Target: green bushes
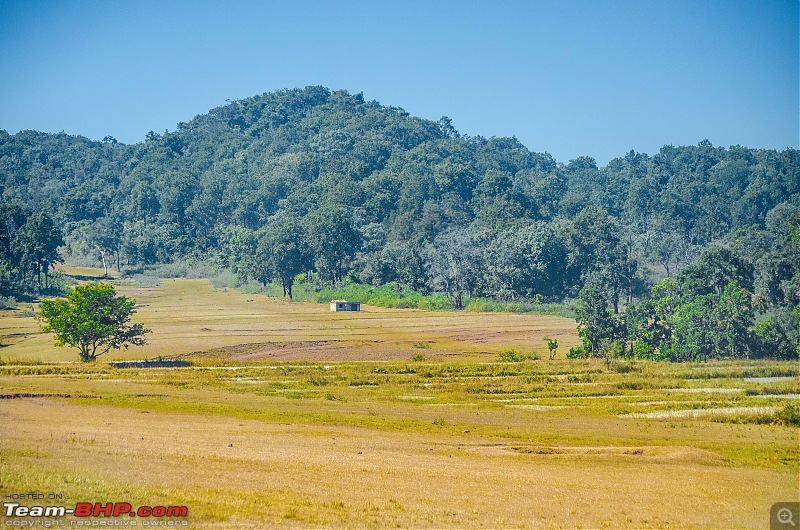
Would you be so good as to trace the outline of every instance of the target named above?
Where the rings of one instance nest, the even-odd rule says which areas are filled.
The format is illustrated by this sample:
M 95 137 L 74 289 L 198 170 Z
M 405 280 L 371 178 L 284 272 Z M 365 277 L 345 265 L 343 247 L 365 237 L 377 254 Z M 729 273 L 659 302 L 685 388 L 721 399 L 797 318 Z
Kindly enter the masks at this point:
M 574 346 L 576 347 L 571 347 L 567 353 L 567 358 L 572 359 L 577 359 L 584 358 L 588 357 L 588 353 L 587 353 L 582 346 Z
M 781 410 L 775 413 L 776 420 L 783 424 L 796 426 L 800 426 L 800 406 L 791 404 L 786 406 Z
M 499 301 L 495 301 L 485 298 L 476 297 L 471 299 L 465 308 L 466 311 L 473 312 L 502 312 L 525 313 L 531 312 L 566 317 L 564 318 L 574 318 L 574 311 L 569 303 L 543 303 L 535 301 L 515 301 L 511 302 Z
M 435 295 L 424 295 L 407 288 L 391 283 L 379 287 L 350 283 L 334 288 L 325 288 L 317 290 L 309 283 L 296 284 L 294 291 L 294 300 L 321 303 L 326 303 L 336 299 L 359 301 L 363 304 L 381 307 L 401 309 L 408 308 L 435 311 L 451 310 L 450 304 L 446 297 Z
M 537 360 L 538 356 L 534 353 L 528 354 L 527 355 L 513 349 L 506 350 L 498 351 L 498 362 L 507 362 L 512 363 L 521 362 L 527 359 L 533 360 Z

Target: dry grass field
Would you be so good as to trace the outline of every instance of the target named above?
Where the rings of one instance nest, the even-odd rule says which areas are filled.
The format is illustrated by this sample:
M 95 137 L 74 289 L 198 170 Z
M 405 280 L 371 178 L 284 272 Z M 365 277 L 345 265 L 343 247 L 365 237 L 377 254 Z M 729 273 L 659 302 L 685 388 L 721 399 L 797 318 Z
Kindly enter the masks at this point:
M 563 360 L 563 350 L 578 341 L 572 320 L 539 315 L 436 313 L 366 307 L 361 314 L 331 314 L 324 305 L 298 304 L 213 288 L 203 280 L 164 280 L 156 288 L 118 282 L 118 291 L 139 300 L 138 320 L 153 330 L 147 347 L 114 354 L 93 365 L 75 363 L 76 352 L 56 347 L 21 310 L 0 316 L 0 396 L 0 494 L 31 492 L 64 494 L 67 507 L 76 502 L 127 502 L 136 505 L 187 505 L 189 528 L 350 527 L 463 528 L 768 528 L 770 506 L 777 501 L 800 501 L 799 429 L 779 420 L 800 396 L 800 371 L 796 363 L 740 361 L 691 365 Z M 107 361 L 178 355 L 190 365 L 174 368 L 109 365 Z M 496 352 L 509 348 L 541 358 L 502 364 Z M 547 361 L 544 335 L 559 338 L 561 358 Z
M 473 313 L 429 312 L 418 310 L 396 310 L 365 306 L 360 313 L 331 313 L 326 305 L 290 303 L 286 300 L 214 288 L 207 280 L 183 280 L 165 279 L 156 287 L 141 287 L 129 282 L 115 282 L 117 292 L 138 300 L 136 320 L 152 330 L 145 347 L 108 354 L 115 359 L 150 358 L 216 350 L 238 354 L 242 359 L 339 361 L 344 360 L 381 360 L 407 358 L 415 351 L 414 345 L 424 343 L 426 358 L 463 358 L 465 354 L 476 356 L 510 348 L 528 352 L 548 352 L 542 337 L 558 338 L 562 352 L 579 343 L 573 321 L 556 316 L 498 313 Z M 12 346 L 0 351 L 0 356 L 22 360 L 75 361 L 74 352 L 53 346 L 52 337 L 39 333 L 39 326 L 33 317 L 15 318 L 20 312 L 0 311 L 0 344 Z M 81 276 L 90 276 L 92 269 L 79 269 Z

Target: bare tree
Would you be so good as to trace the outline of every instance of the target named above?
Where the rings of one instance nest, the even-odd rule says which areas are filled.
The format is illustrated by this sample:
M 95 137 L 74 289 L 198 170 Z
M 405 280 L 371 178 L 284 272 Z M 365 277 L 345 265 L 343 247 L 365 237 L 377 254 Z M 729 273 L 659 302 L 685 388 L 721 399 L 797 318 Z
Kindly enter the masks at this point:
M 427 244 L 423 251 L 426 270 L 434 289 L 446 293 L 455 309 L 460 310 L 464 308 L 464 295 L 469 296 L 475 287 L 482 265 L 482 259 L 480 249 L 473 236 L 467 228 L 458 228 L 444 231 L 436 237 L 433 244 Z

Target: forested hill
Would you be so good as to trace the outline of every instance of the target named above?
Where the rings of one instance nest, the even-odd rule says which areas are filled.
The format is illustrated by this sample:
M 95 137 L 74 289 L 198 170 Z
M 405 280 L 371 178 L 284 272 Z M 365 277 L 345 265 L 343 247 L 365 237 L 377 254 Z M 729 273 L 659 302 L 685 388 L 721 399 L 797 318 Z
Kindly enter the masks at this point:
M 447 118 L 432 122 L 344 91 L 312 87 L 274 92 L 226 104 L 162 134 L 149 133 L 145 142 L 125 146 L 108 136 L 102 143 L 74 136 L 26 131 L 12 135 L 0 130 L 0 185 L 4 230 L 0 245 L 7 268 L 23 276 L 26 265 L 14 243 L 15 233 L 33 215 L 46 212 L 62 230 L 68 254 L 103 255 L 126 267 L 185 259 L 210 261 L 233 269 L 243 278 L 289 282 L 299 272 L 315 270 L 321 279 L 335 282 L 347 277 L 369 285 L 395 281 L 421 290 L 458 291 L 504 299 L 539 296 L 552 299 L 575 295 L 588 281 L 603 287 L 613 305 L 646 294 L 647 285 L 694 262 L 708 245 L 738 245 L 740 255 L 768 247 L 786 238 L 786 222 L 800 207 L 800 157 L 797 150 L 782 151 L 716 147 L 705 141 L 689 147 L 666 146 L 653 156 L 631 151 L 601 168 L 588 156 L 560 164 L 548 154 L 531 151 L 515 139 L 460 136 Z M 458 277 L 448 277 L 445 269 L 454 267 L 452 256 L 458 256 Z M 6 291 L 12 273 L 2 273 Z

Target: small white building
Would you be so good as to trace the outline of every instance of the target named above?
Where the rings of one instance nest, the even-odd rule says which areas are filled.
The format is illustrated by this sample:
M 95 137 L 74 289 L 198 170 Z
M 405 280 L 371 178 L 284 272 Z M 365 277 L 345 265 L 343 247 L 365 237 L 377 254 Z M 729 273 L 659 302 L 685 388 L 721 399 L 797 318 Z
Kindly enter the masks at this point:
M 330 303 L 330 311 L 340 312 L 341 311 L 353 311 L 357 312 L 360 311 L 360 302 L 356 302 L 340 300 L 332 300 Z

